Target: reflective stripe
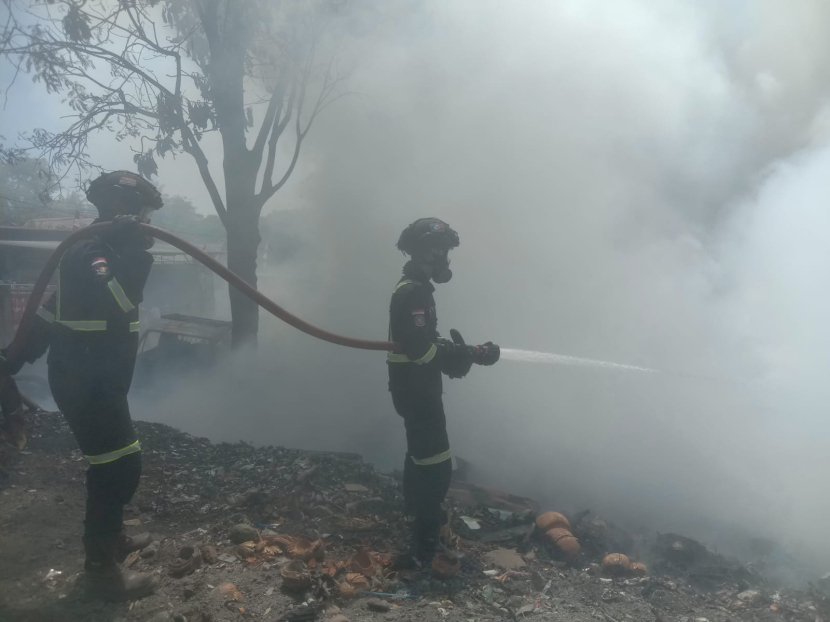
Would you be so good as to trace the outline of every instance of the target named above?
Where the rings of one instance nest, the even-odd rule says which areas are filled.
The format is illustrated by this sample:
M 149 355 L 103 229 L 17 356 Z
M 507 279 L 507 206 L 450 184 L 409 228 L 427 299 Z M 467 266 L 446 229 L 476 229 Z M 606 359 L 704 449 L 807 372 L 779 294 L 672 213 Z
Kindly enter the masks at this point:
M 390 352 L 388 352 L 387 357 L 387 362 L 394 363 L 407 363 L 411 362 L 406 354 L 401 354 Z
M 135 308 L 127 296 L 122 287 L 116 278 L 113 278 L 106 284 L 114 296 L 119 305 L 124 312 L 129 312 Z
M 436 356 L 437 352 L 437 347 L 435 344 L 431 344 L 431 346 L 427 352 L 424 356 L 412 362 L 418 365 L 427 364 Z
M 62 291 L 61 282 L 62 276 L 61 271 L 61 267 L 63 259 L 62 257 L 56 272 L 57 280 L 56 303 L 56 319 L 60 320 L 61 312 L 61 289 Z
M 103 454 L 94 456 L 85 456 L 89 463 L 93 465 L 108 463 L 116 460 L 127 455 L 141 451 L 139 441 L 135 441 L 135 442 L 121 449 Z
M 418 465 L 425 466 L 438 464 L 450 459 L 452 458 L 450 449 L 446 450 L 446 451 L 427 458 L 421 459 L 420 460 L 412 457 L 413 462 Z
M 57 323 L 76 331 L 103 331 L 107 330 L 107 321 L 79 321 L 57 320 Z
M 426 354 L 420 358 L 413 361 L 405 354 L 390 352 L 387 353 L 387 362 L 392 363 L 414 363 L 418 365 L 428 364 L 437 354 L 437 346 L 432 343 Z
M 387 352 L 387 363 L 410 363 L 412 362 L 406 354 L 402 354 L 391 352 Z M 423 357 L 414 362 L 418 364 L 428 363 L 435 355 L 437 351 L 434 344 L 431 347 Z M 412 284 L 416 284 L 416 281 L 410 280 L 403 280 L 397 284 L 393 292 L 394 295 L 401 287 Z M 391 324 L 390 322 L 389 331 L 389 340 L 392 341 Z
M 398 283 L 393 292 L 393 293 L 397 292 L 400 288 L 406 285 L 413 284 L 417 283 L 416 282 L 412 280 L 405 280 Z
M 37 309 L 36 315 L 37 315 L 46 321 L 51 324 L 55 322 L 55 315 L 43 307 L 42 306 Z
M 130 327 L 130 332 L 139 332 L 140 330 L 140 323 L 141 322 L 137 321 L 135 322 L 131 322 Z

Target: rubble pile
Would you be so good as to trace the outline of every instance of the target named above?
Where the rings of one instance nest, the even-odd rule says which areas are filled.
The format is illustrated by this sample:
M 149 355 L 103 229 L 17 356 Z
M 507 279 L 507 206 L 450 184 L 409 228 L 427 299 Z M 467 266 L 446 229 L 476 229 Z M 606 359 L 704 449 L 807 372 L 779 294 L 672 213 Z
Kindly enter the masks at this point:
M 672 533 L 638 538 L 587 512 L 572 515 L 540 510 L 531 500 L 454 480 L 449 501 L 450 521 L 441 534 L 447 546 L 426 569 L 396 572 L 391 564 L 405 531 L 400 484 L 394 477 L 381 474 L 356 455 L 226 443 L 214 444 L 159 424 L 136 423 L 144 450 L 144 474 L 140 491 L 129 508 L 124 524 L 130 532 L 148 531 L 156 538 L 152 545 L 127 557 L 124 566 L 159 576 L 159 593 L 135 603 L 108 605 L 85 600 L 79 587 L 80 551 L 75 542 L 80 531 L 85 464 L 59 414 L 41 413 L 28 418 L 30 449 L 12 458 L 0 486 L 0 555 L 21 559 L 17 569 L 0 571 L 0 620 L 133 620 L 203 622 L 226 620 L 325 620 L 332 622 L 368 620 L 576 620 L 686 622 L 767 621 L 830 621 L 830 587 L 819 582 L 807 592 L 777 589 L 744 565 L 719 557 L 697 542 Z

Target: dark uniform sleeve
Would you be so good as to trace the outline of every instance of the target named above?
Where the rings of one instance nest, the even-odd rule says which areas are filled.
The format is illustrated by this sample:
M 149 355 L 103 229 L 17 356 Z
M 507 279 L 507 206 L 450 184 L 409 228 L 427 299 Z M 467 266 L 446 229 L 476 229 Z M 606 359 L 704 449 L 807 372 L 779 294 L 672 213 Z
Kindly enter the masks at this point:
M 112 253 L 99 240 L 93 240 L 83 249 L 76 261 L 82 278 L 87 278 L 102 287 L 106 287 L 112 295 L 112 300 L 122 312 L 132 311 L 142 300 L 143 288 L 147 278 L 153 259 L 150 254 L 143 251 L 128 252 L 118 258 L 117 265 L 112 265 Z
M 143 292 L 154 261 L 153 255 L 143 249 L 131 248 L 121 255 L 121 260 L 114 273 L 132 303 L 137 307 L 143 300 Z
M 398 322 L 400 329 L 398 340 L 401 344 L 405 353 L 412 363 L 422 365 L 435 362 L 438 349 L 434 341 L 435 335 L 428 325 L 428 315 L 432 302 L 425 288 L 415 286 L 403 293 L 397 312 L 399 313 Z

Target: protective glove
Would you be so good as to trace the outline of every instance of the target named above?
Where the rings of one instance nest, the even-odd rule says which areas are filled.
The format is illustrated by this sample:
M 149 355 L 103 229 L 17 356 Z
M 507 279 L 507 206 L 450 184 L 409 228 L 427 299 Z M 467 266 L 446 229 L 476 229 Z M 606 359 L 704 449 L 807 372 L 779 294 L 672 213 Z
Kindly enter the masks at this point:
M 480 365 L 487 366 L 495 364 L 500 359 L 500 350 L 499 346 L 490 342 L 485 342 L 487 343 L 475 347 L 475 352 L 473 356 L 473 362 Z
M 465 377 L 473 365 L 473 348 L 466 345 L 462 336 L 456 329 L 451 329 L 450 334 L 453 341 L 451 342 L 444 339 L 439 340 L 438 344 L 442 349 L 442 372 L 454 379 Z
M 0 349 L 0 377 L 12 376 L 18 373 L 22 368 L 25 362 L 19 356 L 17 360 L 12 361 L 7 358 L 7 349 L 5 348 Z
M 141 223 L 138 217 L 134 215 L 120 215 L 113 218 L 112 222 L 113 226 L 110 235 L 111 239 L 118 244 L 129 245 L 136 245 L 139 249 L 146 250 L 152 247 L 154 243 L 154 238 L 145 234 L 141 227 Z

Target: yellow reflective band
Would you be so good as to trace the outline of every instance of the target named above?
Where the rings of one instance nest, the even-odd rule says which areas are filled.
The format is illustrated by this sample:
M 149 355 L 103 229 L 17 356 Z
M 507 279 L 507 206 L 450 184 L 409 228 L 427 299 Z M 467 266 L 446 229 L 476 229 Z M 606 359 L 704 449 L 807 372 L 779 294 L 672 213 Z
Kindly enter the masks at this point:
M 438 464 L 450 459 L 451 459 L 451 452 L 449 449 L 444 452 L 438 454 L 427 458 L 421 459 L 420 460 L 412 457 L 413 462 L 417 465 L 426 466 Z
M 91 465 L 105 464 L 116 460 L 127 455 L 141 451 L 139 441 L 135 441 L 135 442 L 121 449 L 103 454 L 94 456 L 85 456 L 85 457 Z
M 139 332 L 140 328 L 140 322 L 136 321 L 137 322 L 131 322 L 130 327 L 130 332 Z
M 121 308 L 125 312 L 129 312 L 135 308 L 127 296 L 120 284 L 116 278 L 112 278 L 107 284 L 114 297 Z
M 55 315 L 43 307 L 42 306 L 37 309 L 36 315 L 37 315 L 46 321 L 51 324 L 55 322 Z
M 431 344 L 431 346 L 427 352 L 424 356 L 412 362 L 418 365 L 427 364 L 436 356 L 437 352 L 437 347 L 435 344 Z
M 398 283 L 393 292 L 393 293 L 397 292 L 400 288 L 406 285 L 413 284 L 417 283 L 416 282 L 412 280 L 405 280 Z
M 57 323 L 76 331 L 103 331 L 107 330 L 107 321 L 75 321 L 57 320 Z
M 414 363 L 419 365 L 426 364 L 433 360 L 437 353 L 437 346 L 432 343 L 426 354 L 417 360 L 413 361 L 405 354 L 390 352 L 387 353 L 387 362 L 392 363 Z
M 406 354 L 400 354 L 391 352 L 387 352 L 387 362 L 392 363 L 407 363 L 411 362 Z
M 59 263 L 56 273 L 57 279 L 56 304 L 56 319 L 59 320 L 61 313 L 61 277 L 62 279 L 61 271 L 63 257 Z

